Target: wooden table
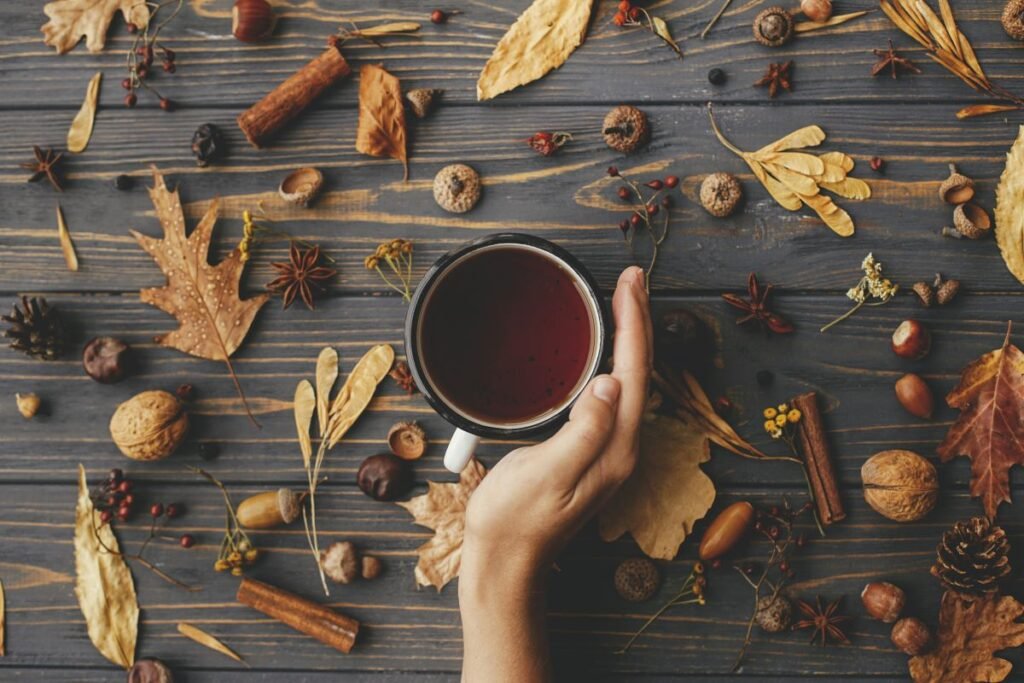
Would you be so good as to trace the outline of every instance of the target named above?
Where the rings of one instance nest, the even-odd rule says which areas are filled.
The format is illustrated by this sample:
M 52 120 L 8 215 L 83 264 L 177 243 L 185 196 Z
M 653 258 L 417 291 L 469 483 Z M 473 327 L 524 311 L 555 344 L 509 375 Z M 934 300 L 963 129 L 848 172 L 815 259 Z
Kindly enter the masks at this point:
M 326 465 L 320 516 L 324 539 L 349 539 L 385 559 L 385 577 L 334 591 L 331 603 L 366 624 L 358 647 L 345 657 L 234 602 L 235 580 L 212 571 L 224 512 L 217 492 L 183 468 L 203 464 L 228 484 L 236 497 L 304 481 L 289 404 L 296 381 L 312 375 L 315 357 L 325 344 L 337 348 L 346 372 L 371 343 L 401 344 L 406 305 L 361 264 L 379 241 L 399 235 L 414 240 L 417 279 L 435 258 L 463 241 L 502 229 L 526 231 L 558 242 L 580 257 L 609 292 L 619 271 L 635 261 L 615 224 L 626 214 L 604 177 L 610 163 L 642 179 L 673 172 L 683 179 L 673 227 L 652 281 L 655 314 L 683 305 L 715 323 L 722 363 L 709 373 L 708 394 L 732 399 L 737 430 L 759 447 L 782 452 L 761 430 L 760 409 L 810 389 L 821 393 L 850 517 L 799 553 L 794 594 L 846 597 L 852 644 L 823 649 L 806 645 L 804 634 L 757 637 L 741 674 L 752 681 L 810 677 L 879 680 L 906 676 L 906 658 L 890 647 L 887 627 L 863 616 L 857 596 L 865 582 L 882 577 L 906 587 L 911 610 L 935 626 L 939 588 L 928 572 L 939 535 L 954 521 L 982 511 L 967 494 L 968 466 L 964 459 L 941 467 L 942 495 L 937 510 L 924 522 L 902 526 L 879 517 L 861 501 L 859 467 L 873 452 L 904 447 L 931 456 L 956 413 L 942 406 L 933 422 L 910 418 L 896 403 L 891 386 L 904 371 L 919 371 L 944 395 L 967 362 L 998 346 L 1024 300 L 992 241 L 956 241 L 938 236 L 952 214 L 936 193 L 951 161 L 980 182 L 980 202 L 988 209 L 1020 116 L 957 122 L 954 110 L 979 99 L 876 12 L 843 27 L 799 37 L 782 49 L 765 49 L 751 40 L 750 24 L 762 3 L 737 1 L 706 41 L 697 37 L 718 1 L 652 3 L 686 49 L 683 62 L 649 33 L 612 26 L 613 1 L 600 2 L 587 41 L 556 74 L 489 103 L 475 103 L 474 79 L 498 39 L 528 2 L 466 1 L 446 26 L 428 23 L 429 3 L 397 0 L 381 11 L 353 2 L 277 2 L 282 19 L 272 42 L 250 47 L 230 37 L 229 0 L 192 0 L 165 35 L 179 56 L 178 74 L 155 81 L 181 107 L 167 115 L 147 96 L 132 111 L 121 106 L 124 53 L 130 40 L 119 18 L 103 53 L 57 56 L 41 42 L 42 2 L 0 4 L 0 287 L 8 303 L 21 293 L 44 295 L 74 323 L 72 351 L 62 361 L 45 363 L 0 351 L 0 571 L 8 596 L 8 656 L 0 660 L 0 678 L 81 682 L 122 679 L 91 646 L 73 591 L 72 530 L 77 462 L 95 479 L 112 467 L 126 467 L 147 501 L 184 502 L 189 512 L 171 528 L 199 539 L 191 551 L 163 544 L 149 556 L 164 570 L 205 590 L 186 594 L 137 566 L 134 571 L 143 612 L 139 656 L 161 656 L 189 681 L 336 681 L 436 681 L 457 679 L 462 648 L 455 584 L 438 593 L 414 588 L 415 549 L 430 536 L 397 506 L 371 501 L 353 485 L 361 459 L 383 449 L 386 430 L 395 420 L 416 418 L 433 437 L 428 456 L 416 464 L 417 483 L 451 480 L 440 460 L 450 429 L 418 396 L 407 397 L 389 381 Z M 267 304 L 233 363 L 264 427 L 258 431 L 246 420 L 223 366 L 154 346 L 151 338 L 176 323 L 139 300 L 138 290 L 164 280 L 127 231 L 159 232 L 145 188 L 151 163 L 179 185 L 192 221 L 219 195 L 222 209 L 216 248 L 221 255 L 241 238 L 241 212 L 261 203 L 281 228 L 320 245 L 338 261 L 339 276 L 315 312 Z M 629 538 L 607 545 L 588 527 L 565 553 L 552 580 L 550 625 L 555 659 L 564 680 L 726 679 L 743 635 L 752 595 L 733 570 L 712 573 L 709 605 L 671 610 L 625 657 L 612 653 L 687 576 L 696 551 L 692 541 L 664 569 L 665 582 L 655 602 L 625 604 L 610 587 L 615 565 L 638 550 Z M 366 25 L 389 20 L 424 21 L 419 37 L 345 47 L 352 63 L 381 62 L 409 87 L 444 88 L 443 106 L 413 128 L 411 179 L 402 183 L 400 164 L 355 153 L 356 79 L 338 85 L 266 150 L 253 150 L 233 123 L 236 115 L 314 55 L 344 18 Z M 712 135 L 704 105 L 709 99 L 732 142 L 752 150 L 800 126 L 817 123 L 829 133 L 826 147 L 850 153 L 875 193 L 868 202 L 842 202 L 856 220 L 857 236 L 841 240 L 807 211 L 785 212 Z M 192 436 L 178 454 L 162 462 L 135 465 L 118 454 L 106 427 L 115 405 L 144 388 L 172 388 L 186 381 L 198 387 Z M 908 296 L 862 313 L 823 336 L 816 329 L 839 313 L 869 251 L 904 288 L 937 272 L 963 280 L 964 291 L 950 308 L 924 310 Z M 789 465 L 751 463 L 717 450 L 706 468 L 720 489 L 715 511 L 740 498 L 767 505 L 804 496 L 800 471 Z M 61 147 L 90 75 L 105 71 L 95 132 L 87 152 L 68 158 L 66 192 L 23 182 L 32 144 Z M 1024 92 L 1019 48 L 998 26 L 1002 2 L 956 2 L 960 22 L 994 81 Z M 718 293 L 743 287 L 750 270 L 782 287 L 777 306 L 799 327 L 794 335 L 771 338 L 737 327 Z M 316 599 L 319 589 L 300 526 L 257 535 L 268 554 L 252 574 Z M 118 335 L 137 349 L 143 370 L 119 385 L 101 386 L 82 373 L 77 349 L 94 335 Z M 431 178 L 451 161 L 471 163 L 485 178 L 484 198 L 471 214 L 447 215 L 431 200 Z M 653 139 L 644 150 L 625 158 L 604 146 L 599 131 L 606 110 L 623 102 L 641 106 L 653 121 Z M 696 190 L 704 174 L 721 170 L 740 174 L 748 199 L 733 219 L 711 219 L 696 202 Z M 327 193 L 308 210 L 284 207 L 275 190 L 285 172 L 312 164 L 327 174 Z M 924 362 L 903 362 L 889 351 L 888 336 L 899 321 L 914 315 L 935 333 L 934 351 Z M 231 142 L 227 161 L 198 170 L 188 148 L 193 129 L 206 121 L 221 125 Z M 890 40 L 925 71 L 918 76 L 871 78 L 872 50 Z M 174 625 L 187 620 L 219 636 L 247 658 L 251 671 L 179 637 Z M 753 84 L 771 61 L 794 60 L 794 91 L 771 100 Z M 543 159 L 522 142 L 537 130 L 570 130 L 575 138 L 560 154 Z M 66 271 L 56 236 L 54 208 L 59 200 L 79 250 L 81 272 Z M 257 293 L 287 249 L 279 243 L 259 248 L 245 281 Z M 13 392 L 36 391 L 49 403 L 51 416 L 26 422 L 15 412 Z M 129 549 L 144 538 L 146 523 L 139 519 L 119 532 Z M 205 464 L 197 455 L 201 443 L 220 444 L 221 457 Z M 716 88 L 705 77 L 710 67 L 724 67 L 730 80 Z M 481 449 L 489 465 L 511 446 L 492 442 Z M 1016 540 L 1022 530 L 1013 506 L 1001 518 Z M 112 179 L 122 173 L 136 178 L 135 190 L 116 191 Z M 840 11 L 876 7 L 870 0 L 843 0 Z M 775 384 L 760 388 L 755 373 L 774 371 Z M 881 175 L 867 166 L 875 154 L 887 160 Z

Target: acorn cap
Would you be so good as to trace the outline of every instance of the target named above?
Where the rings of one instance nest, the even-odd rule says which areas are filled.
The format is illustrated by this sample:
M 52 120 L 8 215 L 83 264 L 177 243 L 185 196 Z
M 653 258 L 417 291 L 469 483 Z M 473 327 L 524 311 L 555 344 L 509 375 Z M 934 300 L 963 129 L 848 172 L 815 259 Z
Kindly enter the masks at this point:
M 280 488 L 277 492 L 279 509 L 282 519 L 285 524 L 289 524 L 299 517 L 301 510 L 300 497 L 288 488 Z
M 974 181 L 970 178 L 958 172 L 954 164 L 949 164 L 950 174 L 948 178 L 941 183 L 939 190 L 939 196 L 946 202 L 950 204 L 957 205 L 963 204 L 970 201 L 975 194 Z
M 608 112 L 602 124 L 602 132 L 604 140 L 608 146 L 616 151 L 626 154 L 630 153 L 649 140 L 650 130 L 648 119 L 645 113 L 639 109 L 630 105 L 619 105 Z
M 992 225 L 991 220 L 987 212 L 981 207 L 972 203 L 966 203 L 956 207 L 953 215 L 954 227 L 963 235 L 971 239 L 977 239 L 987 235 Z
M 285 201 L 305 208 L 321 191 L 323 184 L 323 175 L 318 169 L 311 167 L 297 169 L 289 174 L 281 183 L 279 190 L 280 195 Z
M 1017 40 L 1024 40 L 1024 0 L 1009 0 L 1005 6 L 1001 18 L 1001 22 L 1004 29 L 1009 36 Z
M 960 282 L 954 278 L 949 280 L 942 281 L 937 285 L 936 294 L 936 300 L 939 305 L 945 305 L 951 302 L 958 292 L 960 287 Z
M 758 14 L 753 23 L 753 33 L 756 40 L 763 45 L 770 47 L 777 47 L 783 45 L 792 37 L 794 30 L 794 20 L 791 14 L 781 6 L 773 6 L 767 8 Z
M 769 633 L 777 633 L 788 629 L 792 621 L 793 606 L 789 599 L 780 594 L 772 595 L 768 594 L 758 599 L 755 620 L 762 629 Z
M 913 285 L 912 290 L 917 296 L 924 307 L 928 308 L 934 303 L 935 297 L 935 292 L 931 284 L 921 281 Z
M 425 118 L 431 111 L 433 107 L 435 99 L 445 92 L 440 89 L 416 88 L 408 91 L 405 95 L 410 110 L 416 118 Z
M 723 172 L 717 172 L 706 176 L 700 186 L 699 195 L 702 206 L 712 215 L 718 217 L 726 217 L 733 213 L 742 198 L 742 188 L 736 177 L 731 174 Z
M 441 169 L 436 175 L 433 182 L 433 193 L 436 203 L 445 210 L 454 213 L 465 213 L 472 209 L 480 198 L 481 190 L 481 184 L 479 174 L 472 168 L 463 164 L 452 164 Z
M 614 586 L 619 595 L 624 599 L 631 602 L 642 602 L 648 600 L 657 592 L 661 582 L 661 576 L 655 564 L 649 559 L 644 557 L 626 559 L 619 564 L 614 575 Z
M 419 458 L 424 454 L 427 443 L 427 438 L 425 433 L 418 423 L 403 421 L 394 424 L 389 430 L 387 437 L 390 450 L 397 456 L 405 460 L 414 460 Z

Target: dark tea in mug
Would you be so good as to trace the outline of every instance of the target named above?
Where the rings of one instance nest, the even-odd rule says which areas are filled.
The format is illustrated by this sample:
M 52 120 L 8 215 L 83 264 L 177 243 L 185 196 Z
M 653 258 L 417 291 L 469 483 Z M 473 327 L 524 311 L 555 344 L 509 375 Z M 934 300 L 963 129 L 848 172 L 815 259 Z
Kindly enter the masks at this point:
M 594 363 L 596 325 L 592 306 L 588 304 L 574 274 L 545 252 L 522 245 L 502 244 L 473 251 L 449 268 L 433 288 L 424 306 L 419 338 L 422 365 L 430 383 L 450 406 L 477 422 L 499 426 L 526 424 L 560 407 L 577 392 Z

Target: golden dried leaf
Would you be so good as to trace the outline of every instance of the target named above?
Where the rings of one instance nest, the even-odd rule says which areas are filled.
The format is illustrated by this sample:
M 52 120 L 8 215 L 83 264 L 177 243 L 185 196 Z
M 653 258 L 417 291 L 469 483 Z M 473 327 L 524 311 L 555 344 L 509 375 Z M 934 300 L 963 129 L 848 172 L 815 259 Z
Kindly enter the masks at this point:
M 825 163 L 817 156 L 811 154 L 798 152 L 774 152 L 756 156 L 759 161 L 779 165 L 791 171 L 808 176 L 815 177 L 825 173 Z
M 892 4 L 887 0 L 881 0 L 880 6 L 883 11 L 892 22 L 905 33 L 916 40 L 920 44 L 929 49 L 933 48 L 931 41 L 927 38 L 926 33 L 921 30 L 916 23 L 909 18 L 903 10 L 902 6 Z
M 1015 105 L 978 104 L 976 105 L 970 105 L 961 109 L 956 112 L 956 119 L 963 120 L 996 113 L 1002 113 L 1019 110 L 1022 107 Z
M 852 157 L 841 152 L 835 151 L 823 153 L 820 157 L 825 164 L 838 166 L 842 168 L 845 174 L 853 170 L 855 163 Z
M 470 496 L 479 485 L 486 473 L 485 467 L 476 460 L 472 460 L 460 474 L 459 482 L 440 484 L 429 481 L 427 493 L 396 504 L 412 514 L 415 523 L 433 530 L 434 534 L 431 539 L 417 549 L 418 561 L 414 573 L 418 586 L 433 586 L 439 591 L 450 581 L 459 575 L 465 526 L 465 515 Z
M 243 658 L 217 638 L 190 624 L 186 623 L 177 623 L 177 629 L 180 634 L 207 648 L 220 653 L 239 663 L 244 663 Z
M 403 163 L 404 179 L 408 179 L 407 136 L 404 105 L 399 80 L 378 65 L 362 65 L 360 72 L 359 115 L 355 150 L 371 156 L 395 158 Z
M 818 125 L 810 125 L 792 132 L 758 150 L 753 154 L 758 155 L 818 146 L 825 140 L 826 136 L 823 130 Z
M 73 272 L 77 272 L 79 268 L 79 264 L 73 243 L 60 205 L 58 204 L 56 208 L 57 223 L 58 229 L 58 236 L 62 251 L 68 270 Z
M 0 657 L 6 656 L 5 641 L 6 619 L 6 610 L 4 586 L 2 580 L 0 580 Z
M 308 380 L 302 380 L 297 384 L 293 402 L 293 409 L 300 449 L 302 454 L 304 467 L 308 470 L 312 456 L 312 446 L 310 434 L 311 421 L 316 408 L 317 397 L 312 386 Z
M 960 48 L 960 38 L 961 34 L 956 24 L 952 9 L 948 0 L 938 0 L 943 25 L 955 49 L 955 53 L 962 56 L 962 52 Z
M 655 373 L 654 380 L 658 385 L 677 405 L 678 409 L 691 414 L 707 433 L 711 441 L 731 452 L 742 457 L 763 458 L 764 454 L 737 434 L 728 422 L 721 417 L 711 403 L 703 389 L 691 373 L 683 371 L 680 383 L 669 385 L 660 374 Z
M 768 174 L 761 164 L 748 158 L 744 157 L 744 159 L 754 174 L 775 200 L 784 208 L 791 211 L 799 210 L 803 205 L 802 201 L 787 187 L 773 177 Z
M 85 150 L 90 140 L 94 124 L 102 72 L 97 72 L 89 82 L 83 102 L 70 127 L 67 138 L 67 147 L 70 152 L 79 153 Z
M 148 24 L 150 13 L 146 3 L 135 0 L 57 0 L 44 5 L 43 10 L 49 20 L 41 29 L 44 35 L 44 44 L 55 47 L 59 55 L 68 52 L 85 36 L 86 46 L 90 52 L 99 52 L 104 48 L 107 32 L 114 15 L 117 11 L 121 12 L 126 23 L 132 23 L 141 28 Z
M 852 219 L 847 212 L 836 205 L 832 199 L 822 194 L 811 196 L 800 195 L 800 197 L 809 207 L 813 209 L 826 224 L 831 229 L 837 234 L 843 237 L 848 237 L 854 234 L 855 229 Z
M 815 22 L 811 21 L 797 22 L 794 26 L 794 33 L 804 33 L 820 29 L 827 28 L 843 24 L 847 22 L 865 15 L 868 11 L 864 10 L 845 14 L 835 15 L 823 22 Z
M 90 639 L 99 652 L 111 662 L 129 670 L 134 663 L 138 631 L 139 609 L 131 572 L 120 554 L 117 540 L 109 525 L 102 525 L 90 497 L 84 468 L 79 464 L 78 488 L 74 540 L 76 575 L 75 592 L 84 617 Z
M 318 423 L 321 437 L 326 430 L 329 419 L 329 410 L 330 395 L 339 373 L 339 358 L 336 350 L 330 347 L 324 347 L 318 356 L 315 375 L 316 381 L 316 394 Z
M 370 38 L 388 36 L 404 33 L 412 33 L 418 31 L 421 27 L 419 23 L 411 22 L 393 22 L 381 24 L 367 28 L 358 30 L 356 35 L 366 38 Z
M 477 97 L 479 101 L 487 100 L 540 78 L 552 70 L 560 67 L 584 40 L 593 5 L 593 0 L 534 0 L 501 39 L 482 70 L 477 83 Z
M 823 189 L 843 197 L 851 199 L 860 200 L 870 198 L 871 194 L 870 186 L 865 182 L 856 178 L 847 177 L 838 182 L 819 181 L 819 186 Z
M 664 20 L 656 16 L 652 16 L 650 19 L 653 32 L 672 48 L 675 53 L 682 58 L 682 50 L 672 36 L 668 25 Z
M 1024 645 L 1024 623 L 1017 621 L 1024 613 L 1024 605 L 1011 596 L 992 594 L 972 600 L 965 599 L 948 590 L 942 597 L 936 646 L 927 654 L 909 659 L 910 674 L 915 683 L 963 683 L 967 681 L 983 681 L 993 683 L 1005 680 L 1012 670 L 1012 662 L 993 656 L 996 652 Z
M 327 435 L 329 447 L 333 448 L 360 416 L 370 402 L 379 384 L 387 375 L 394 361 L 394 350 L 389 344 L 381 344 L 373 347 L 358 361 L 332 403 L 329 412 Z
M 697 419 L 679 419 L 657 416 L 643 423 L 640 429 L 640 453 L 635 471 L 598 515 L 600 537 L 607 542 L 614 541 L 628 531 L 645 554 L 652 558 L 670 560 L 674 558 L 679 547 L 692 530 L 694 523 L 704 517 L 715 498 L 714 483 L 698 466 L 710 459 L 709 435 Z
M 958 37 L 962 50 L 965 63 L 979 76 L 982 81 L 987 81 L 987 78 L 979 61 L 977 58 L 972 46 L 963 33 L 958 30 Z
M 995 237 L 1006 266 L 1019 281 L 1024 285 L 1024 126 L 1019 126 L 1018 135 L 1008 154 L 1005 166 L 996 190 L 995 225 Z
M 773 176 L 792 191 L 798 195 L 813 195 L 818 193 L 818 186 L 814 178 L 797 172 L 792 171 L 780 165 L 772 163 L 764 163 L 763 166 L 767 172 Z

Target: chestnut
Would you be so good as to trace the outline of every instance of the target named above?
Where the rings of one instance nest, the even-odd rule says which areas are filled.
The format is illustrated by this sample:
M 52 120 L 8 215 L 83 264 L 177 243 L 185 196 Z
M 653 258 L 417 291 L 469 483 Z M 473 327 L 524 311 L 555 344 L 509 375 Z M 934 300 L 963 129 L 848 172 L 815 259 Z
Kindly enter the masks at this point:
M 923 358 L 929 353 L 931 344 L 931 335 L 925 326 L 917 320 L 910 319 L 904 321 L 897 327 L 892 336 L 892 349 L 898 356 L 913 360 L 919 360 Z
M 232 9 L 232 33 L 235 38 L 243 42 L 259 42 L 269 37 L 274 30 L 276 19 L 272 6 L 267 0 L 236 0 Z
M 357 484 L 364 493 L 378 501 L 392 501 L 402 496 L 410 490 L 413 484 L 413 472 L 410 463 L 390 453 L 382 453 L 366 458 L 360 466 L 357 475 Z
M 873 618 L 886 623 L 894 623 L 899 617 L 905 605 L 906 600 L 904 590 L 889 582 L 873 582 L 866 585 L 861 594 L 862 602 L 866 612 Z
M 130 347 L 124 342 L 116 338 L 107 336 L 95 337 L 87 343 L 83 351 L 83 367 L 86 373 L 95 381 L 106 384 L 112 384 L 120 381 L 126 375 Z
M 128 672 L 127 677 L 127 683 L 173 683 L 173 676 L 171 671 L 161 660 L 153 658 L 138 659 Z
M 915 617 L 905 617 L 894 624 L 891 634 L 891 640 L 895 646 L 907 655 L 914 656 L 922 654 L 928 650 L 931 644 L 931 634 L 927 626 L 919 619 Z
M 931 390 L 928 385 L 919 375 L 912 373 L 907 373 L 898 380 L 895 385 L 895 393 L 900 403 L 910 414 L 923 419 L 931 419 L 934 408 L 934 398 Z

